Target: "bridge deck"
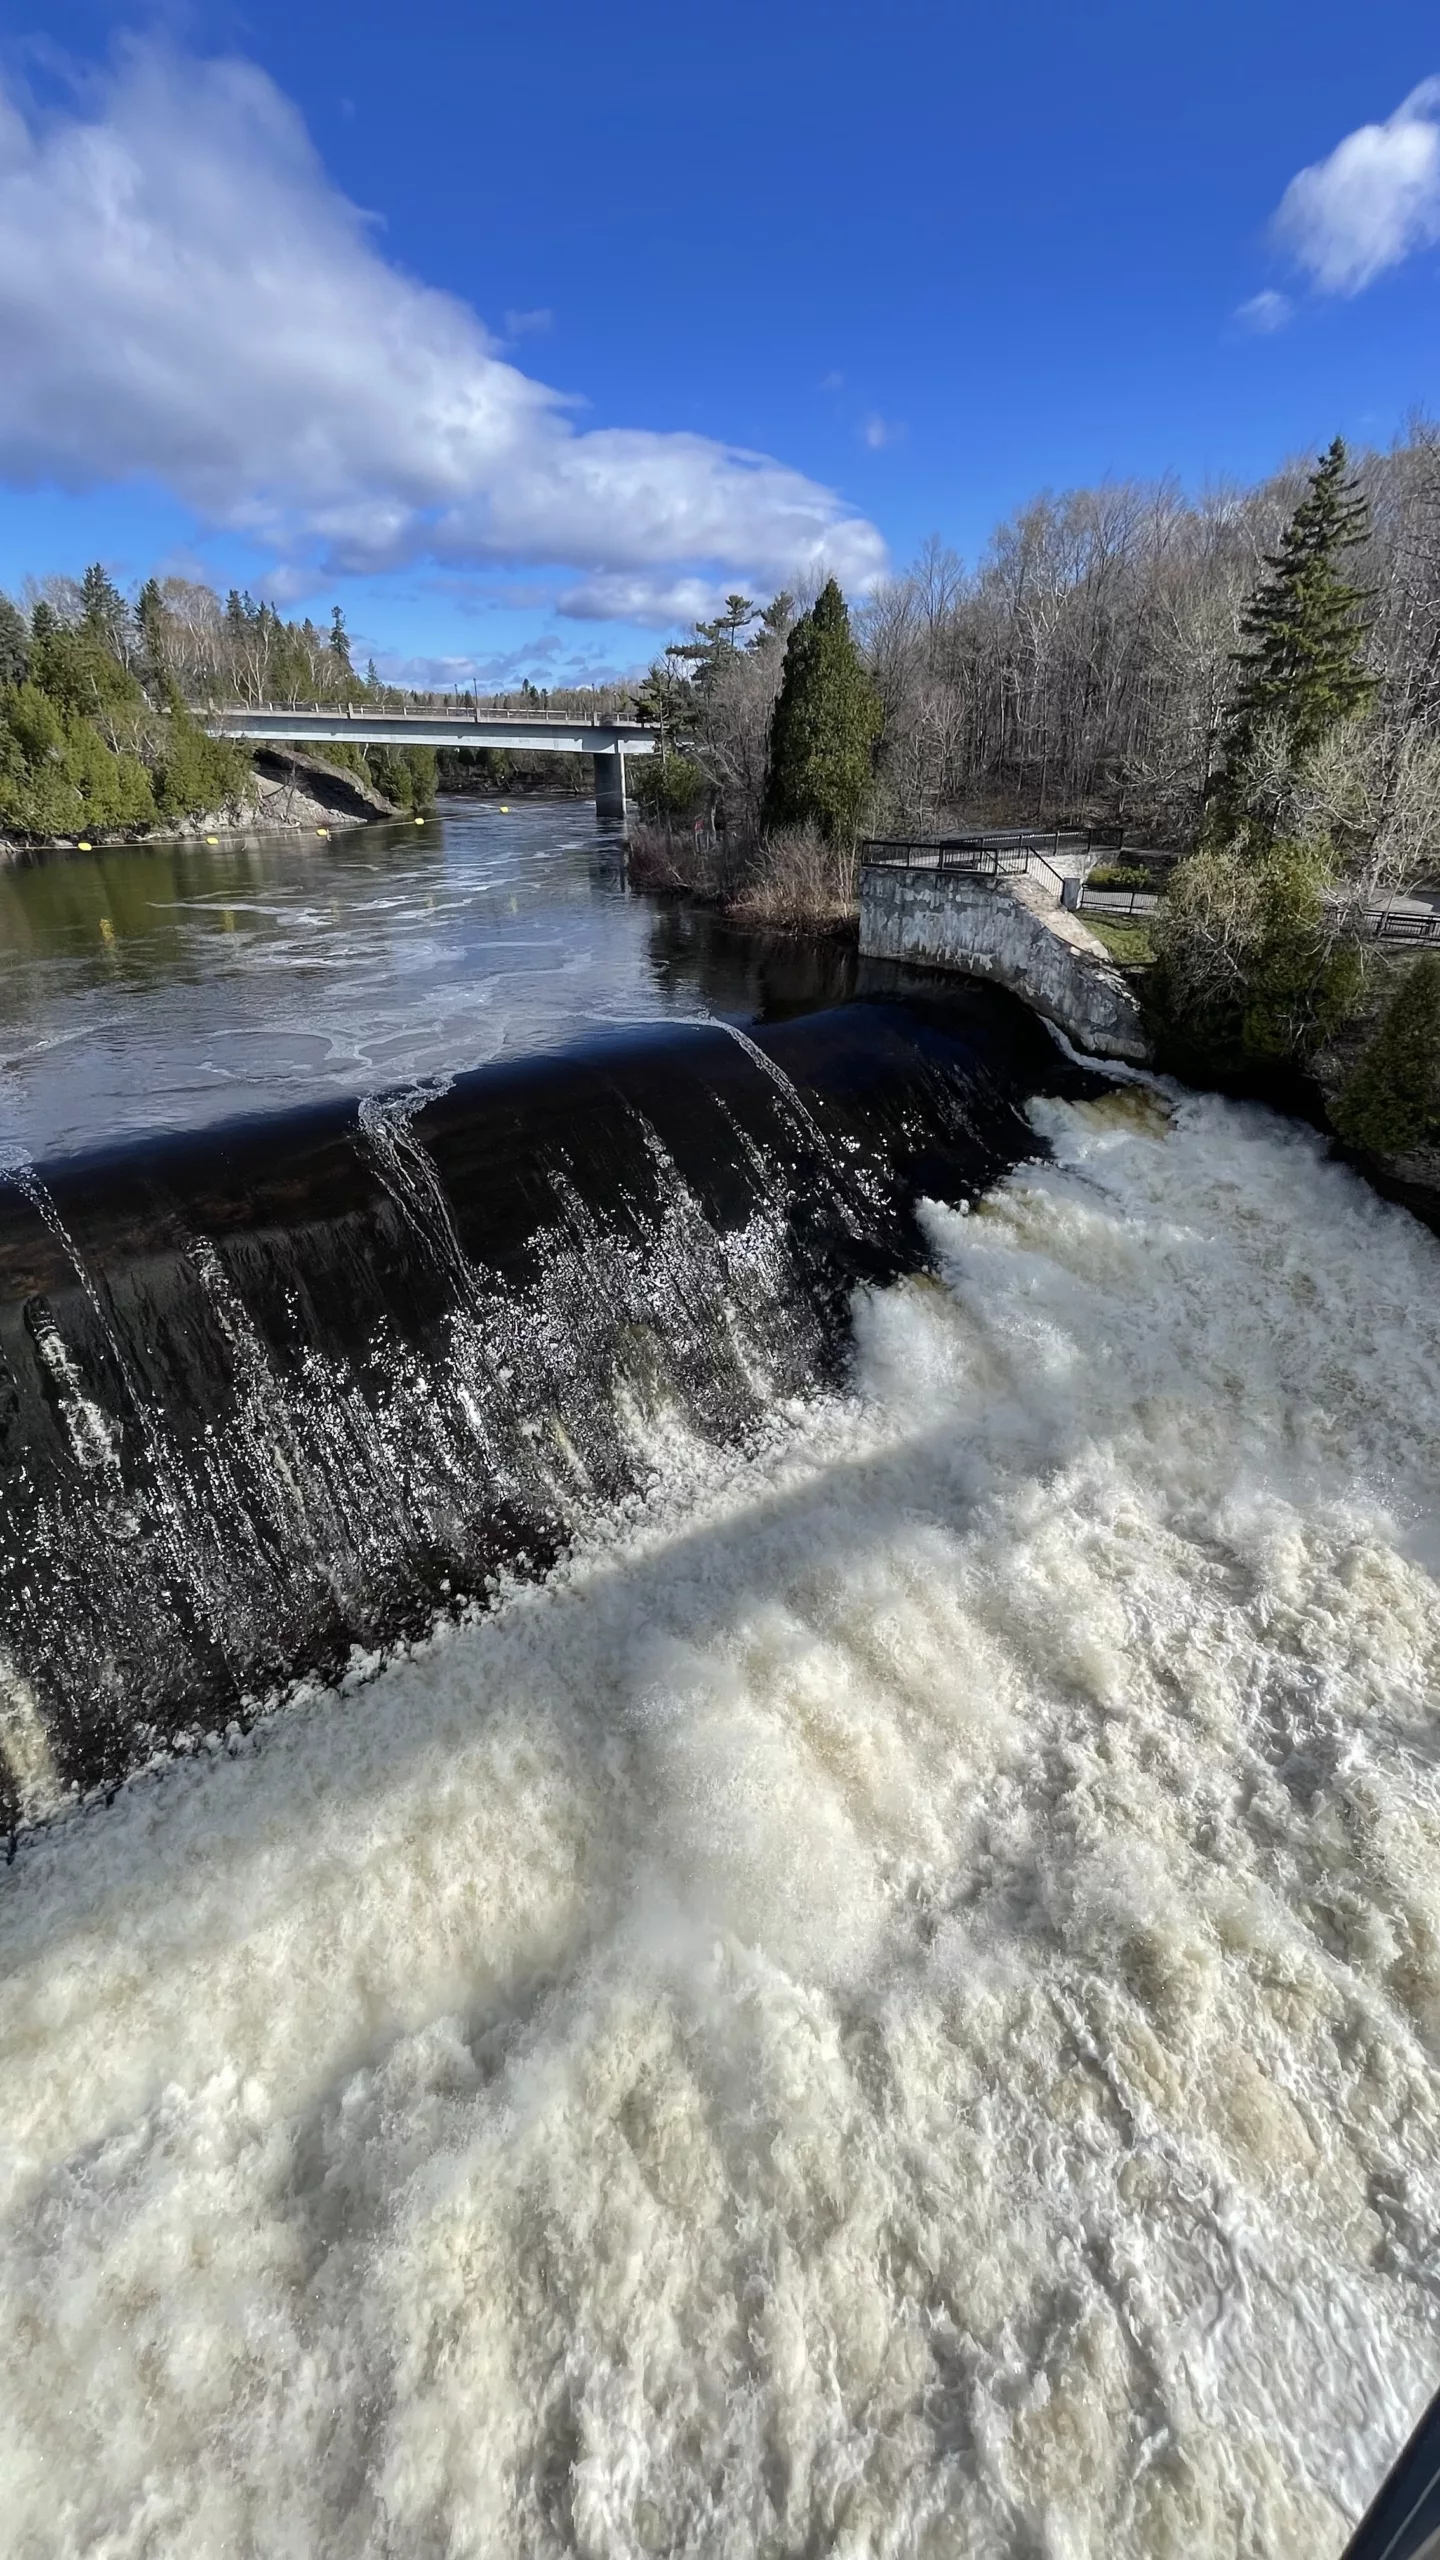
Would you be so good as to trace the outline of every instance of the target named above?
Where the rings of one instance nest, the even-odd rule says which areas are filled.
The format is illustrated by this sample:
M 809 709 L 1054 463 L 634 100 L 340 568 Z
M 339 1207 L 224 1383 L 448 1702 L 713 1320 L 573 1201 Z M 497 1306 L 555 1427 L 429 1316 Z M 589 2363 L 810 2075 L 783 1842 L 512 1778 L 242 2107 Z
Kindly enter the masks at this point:
M 476 748 L 523 748 L 527 751 L 582 753 L 608 758 L 618 751 L 625 757 L 653 753 L 659 742 L 658 730 L 639 722 L 590 723 L 572 718 L 497 717 L 488 713 L 375 712 L 353 708 L 296 710 L 267 706 L 258 708 L 230 707 L 196 713 L 210 732 L 253 743 L 413 745 Z

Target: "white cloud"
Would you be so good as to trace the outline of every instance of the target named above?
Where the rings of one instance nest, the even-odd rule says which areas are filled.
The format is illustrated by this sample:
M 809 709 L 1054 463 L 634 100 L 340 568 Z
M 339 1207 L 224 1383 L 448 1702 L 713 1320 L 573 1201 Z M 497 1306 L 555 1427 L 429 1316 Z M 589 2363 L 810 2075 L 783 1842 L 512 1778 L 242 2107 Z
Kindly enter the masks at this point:
M 564 617 L 584 621 L 627 621 L 647 627 L 678 621 L 687 623 L 714 615 L 724 602 L 721 587 L 701 577 L 687 576 L 666 580 L 620 573 L 600 576 L 560 592 L 555 609 Z
M 1286 189 L 1273 228 L 1323 292 L 1350 296 L 1359 292 L 1385 270 L 1440 239 L 1440 79 L 1431 78 L 1419 85 L 1384 124 L 1365 124 L 1344 138 L 1325 160 L 1301 170 Z
M 869 450 L 878 451 L 904 440 L 905 432 L 903 425 L 871 412 L 862 422 L 857 431 L 861 440 Z
M 376 648 L 377 670 L 386 682 L 426 691 L 463 693 L 474 684 L 484 691 L 520 686 L 527 676 L 542 689 L 613 682 L 630 674 L 638 680 L 641 669 L 626 669 L 613 662 L 562 654 L 553 634 L 507 651 L 476 656 L 408 656 Z M 357 658 L 370 653 L 357 646 Z
M 530 310 L 507 310 L 504 316 L 504 334 L 508 340 L 527 335 L 542 335 L 549 332 L 553 324 L 553 313 L 548 307 Z
M 780 462 L 695 435 L 574 425 L 568 400 L 510 365 L 469 305 L 411 279 L 379 254 L 372 225 L 331 186 L 294 110 L 262 72 L 240 61 L 197 62 L 158 48 L 133 46 L 85 113 L 37 117 L 0 92 L 0 473 L 20 482 L 87 487 L 141 476 L 159 479 L 208 522 L 268 542 L 282 559 L 353 572 L 391 568 L 425 557 L 456 568 L 521 563 L 578 572 L 588 615 L 605 595 L 677 592 L 689 581 L 740 583 L 763 591 L 826 567 L 855 588 L 884 566 L 881 536 L 827 489 Z
M 1292 307 L 1285 294 L 1267 289 L 1256 294 L 1238 307 L 1235 317 L 1247 329 L 1258 334 L 1272 334 L 1285 326 L 1291 316 Z

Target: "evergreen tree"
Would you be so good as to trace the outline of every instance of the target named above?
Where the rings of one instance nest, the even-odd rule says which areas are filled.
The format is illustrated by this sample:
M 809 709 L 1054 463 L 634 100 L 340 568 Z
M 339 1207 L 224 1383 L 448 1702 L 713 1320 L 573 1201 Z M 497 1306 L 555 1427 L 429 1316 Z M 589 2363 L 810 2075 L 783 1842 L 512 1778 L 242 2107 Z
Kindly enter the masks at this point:
M 338 604 L 332 608 L 331 627 L 328 645 L 330 653 L 348 675 L 351 667 L 350 643 L 345 623 L 343 610 Z
M 845 601 L 835 580 L 829 580 L 812 610 L 797 622 L 788 638 L 781 684 L 772 719 L 763 818 L 766 831 L 813 822 L 833 844 L 853 840 L 871 786 L 874 749 L 880 728 L 880 708 L 855 645 Z
M 0 592 L 0 688 L 16 685 L 23 681 L 29 665 L 30 637 L 24 617 L 9 597 Z
M 73 626 L 62 625 L 52 616 L 42 623 L 42 609 L 37 607 L 33 623 L 29 670 L 32 681 L 67 710 L 84 715 L 133 711 L 144 706 L 140 687 L 94 626 L 85 621 Z
M 1347 449 L 1338 437 L 1321 460 L 1240 621 L 1244 645 L 1234 656 L 1235 680 L 1224 723 L 1225 770 L 1217 790 L 1222 816 L 1234 826 L 1254 812 L 1247 802 L 1247 777 L 1263 732 L 1278 734 L 1292 769 L 1301 765 L 1333 727 L 1363 710 L 1374 696 L 1375 681 L 1364 668 L 1367 594 L 1343 575 L 1343 556 L 1368 539 L 1368 508 L 1364 497 L 1347 475 Z
M 252 769 L 250 753 L 237 741 L 211 737 L 172 690 L 166 736 L 153 788 L 161 817 L 180 818 L 204 815 L 243 805 Z
M 152 576 L 142 587 L 137 601 L 135 618 L 139 645 L 139 670 L 142 680 L 155 696 L 163 692 L 168 675 L 164 605 L 158 581 Z
M 1440 955 L 1426 953 L 1413 964 L 1391 998 L 1376 1030 L 1342 1089 L 1333 1113 L 1336 1128 L 1348 1143 L 1372 1155 L 1403 1154 L 1440 1139 Z
M 123 658 L 126 633 L 127 609 L 119 590 L 101 563 L 96 562 L 85 571 L 81 586 L 81 620 L 83 629 L 117 658 Z
M 688 642 L 667 644 L 666 655 L 675 662 L 690 661 L 695 671 L 693 681 L 702 695 L 710 689 L 719 670 L 739 654 L 739 633 L 758 617 L 760 609 L 749 599 L 737 592 L 727 596 L 724 612 L 711 621 L 697 621 L 693 627 L 694 637 Z

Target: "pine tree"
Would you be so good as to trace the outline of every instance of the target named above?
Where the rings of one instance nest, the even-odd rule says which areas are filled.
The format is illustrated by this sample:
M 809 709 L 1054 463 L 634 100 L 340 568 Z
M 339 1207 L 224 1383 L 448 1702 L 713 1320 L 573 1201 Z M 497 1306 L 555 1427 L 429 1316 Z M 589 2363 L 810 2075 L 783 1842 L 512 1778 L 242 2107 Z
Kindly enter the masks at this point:
M 832 843 L 852 841 L 871 786 L 874 750 L 880 727 L 880 708 L 854 643 L 844 597 L 832 578 L 811 610 L 796 623 L 788 638 L 781 684 L 772 719 L 763 818 L 765 831 L 814 822 Z
M 1235 681 L 1224 724 L 1225 769 L 1217 793 L 1222 813 L 1233 825 L 1252 813 L 1247 803 L 1247 778 L 1262 732 L 1277 732 L 1292 769 L 1300 766 L 1333 727 L 1363 710 L 1374 696 L 1375 681 L 1364 668 L 1367 593 L 1343 576 L 1342 557 L 1368 539 L 1367 501 L 1347 474 L 1347 449 L 1338 437 L 1319 462 L 1306 491 L 1241 618 L 1244 646 L 1234 654 Z
M 0 592 L 0 687 L 16 686 L 24 680 L 29 664 L 30 635 L 24 617 L 9 597 Z
M 159 582 L 153 576 L 142 586 L 136 605 L 135 618 L 139 644 L 139 670 L 142 680 L 156 697 L 164 692 L 168 673 L 164 605 Z
M 328 643 L 330 654 L 348 674 L 351 666 L 349 637 L 346 629 L 343 608 L 337 604 L 332 608 L 331 627 Z
M 127 609 L 119 590 L 101 563 L 96 562 L 85 571 L 81 586 L 82 627 L 115 657 L 123 658 L 126 633 Z

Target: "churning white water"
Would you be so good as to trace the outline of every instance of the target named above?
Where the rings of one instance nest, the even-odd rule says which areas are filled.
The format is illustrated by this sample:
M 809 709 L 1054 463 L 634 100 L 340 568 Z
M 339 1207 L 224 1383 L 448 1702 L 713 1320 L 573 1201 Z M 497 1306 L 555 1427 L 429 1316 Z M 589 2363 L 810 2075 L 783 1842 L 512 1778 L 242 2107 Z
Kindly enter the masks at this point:
M 652 1495 L 552 1579 L 346 1695 L 282 1717 L 237 1757 L 188 1765 L 22 1852 L 3 1889 L 0 2545 L 10 2554 L 213 2555 L 1027 2554 L 1063 2560 L 1332 2553 L 1437 2378 L 1440 1972 L 1440 1251 L 1264 1114 L 1186 1097 L 1169 1120 L 1145 1097 L 1036 1109 L 1057 1161 L 1020 1172 L 975 1216 L 928 1212 L 936 1272 L 861 1303 L 852 1394 L 784 1413 L 747 1457 L 657 1448 Z

